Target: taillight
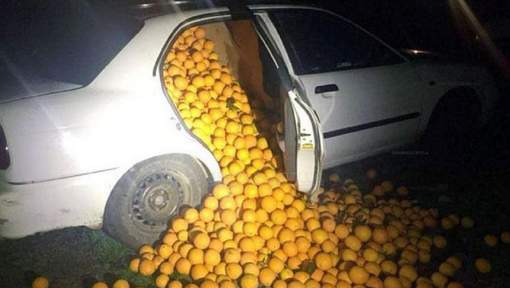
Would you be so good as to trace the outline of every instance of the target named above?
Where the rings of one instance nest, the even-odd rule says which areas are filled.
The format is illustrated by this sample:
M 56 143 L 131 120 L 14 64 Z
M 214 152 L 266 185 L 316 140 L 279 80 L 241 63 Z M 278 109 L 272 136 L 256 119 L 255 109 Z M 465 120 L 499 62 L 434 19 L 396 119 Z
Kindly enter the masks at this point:
M 3 130 L 0 126 L 0 169 L 6 169 L 9 167 L 10 163 L 9 151 L 8 150 L 7 141 Z

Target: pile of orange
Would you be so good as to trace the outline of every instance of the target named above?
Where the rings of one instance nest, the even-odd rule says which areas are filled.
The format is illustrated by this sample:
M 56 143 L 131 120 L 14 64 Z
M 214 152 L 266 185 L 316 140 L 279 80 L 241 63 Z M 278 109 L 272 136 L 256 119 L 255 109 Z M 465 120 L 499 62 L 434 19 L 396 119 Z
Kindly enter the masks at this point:
M 432 249 L 443 249 L 448 243 L 442 235 L 430 235 L 425 232 L 440 226 L 448 230 L 461 222 L 454 214 L 439 221 L 437 210 L 420 208 L 407 199 L 408 190 L 404 187 L 395 188 L 391 182 L 385 181 L 376 186 L 372 192 L 363 194 L 352 180 L 341 182 L 336 174 L 330 180 L 337 183 L 332 189 L 323 193 L 319 203 L 310 203 L 281 172 L 268 142 L 256 127 L 267 127 L 256 108 L 252 109 L 247 96 L 228 68 L 220 63 L 212 41 L 207 39 L 204 28 L 194 27 L 185 31 L 176 41 L 167 56 L 164 71 L 164 81 L 169 94 L 187 127 L 208 146 L 218 161 L 224 178 L 204 200 L 200 209 L 190 208 L 170 220 L 168 230 L 157 246 L 145 245 L 139 249 L 139 256 L 129 263 L 130 269 L 142 275 L 154 277 L 156 288 L 241 287 L 245 288 L 266 287 L 373 287 L 397 288 L 404 287 L 464 287 L 454 279 L 457 272 L 463 265 L 461 258 L 454 256 L 445 259 L 431 275 L 421 275 L 417 267 L 431 263 Z M 483 271 L 490 271 L 490 263 L 481 258 L 476 264 Z M 389 192 L 397 197 L 388 197 Z M 468 219 L 462 222 L 471 225 Z

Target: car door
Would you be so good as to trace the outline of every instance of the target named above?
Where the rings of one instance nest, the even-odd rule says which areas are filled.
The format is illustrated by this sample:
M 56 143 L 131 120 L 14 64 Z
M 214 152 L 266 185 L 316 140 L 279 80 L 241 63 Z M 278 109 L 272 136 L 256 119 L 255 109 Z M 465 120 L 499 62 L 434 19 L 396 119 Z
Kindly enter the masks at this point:
M 260 18 L 256 17 L 255 25 L 258 34 L 263 45 L 260 49 L 265 49 L 270 54 L 271 62 L 266 64 L 272 66 L 277 72 L 281 84 L 280 95 L 283 106 L 283 134 L 284 146 L 283 157 L 286 175 L 290 181 L 294 181 L 298 190 L 310 194 L 318 191 L 320 187 L 323 163 L 324 152 L 324 145 L 322 132 L 318 118 L 311 107 L 304 101 L 297 90 L 293 85 L 286 65 L 279 50 L 271 37 L 268 37 L 269 33 L 267 28 Z
M 325 150 L 325 168 L 357 159 L 415 140 L 420 119 L 422 84 L 411 63 L 395 51 L 358 26 L 339 16 L 323 10 L 299 8 L 267 10 L 266 20 L 277 43 L 286 52 L 284 56 L 293 79 L 305 98 L 316 111 L 324 132 Z

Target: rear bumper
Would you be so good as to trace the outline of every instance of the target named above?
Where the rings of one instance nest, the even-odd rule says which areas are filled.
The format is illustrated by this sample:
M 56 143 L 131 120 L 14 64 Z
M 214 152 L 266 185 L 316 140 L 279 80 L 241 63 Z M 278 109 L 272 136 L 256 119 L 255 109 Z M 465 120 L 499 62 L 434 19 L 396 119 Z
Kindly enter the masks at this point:
M 39 232 L 74 226 L 99 226 L 102 222 L 104 210 L 109 194 L 116 182 L 120 177 L 120 169 L 105 171 L 62 179 L 30 184 L 9 184 L 4 181 L 0 182 L 0 237 L 7 238 L 19 238 Z

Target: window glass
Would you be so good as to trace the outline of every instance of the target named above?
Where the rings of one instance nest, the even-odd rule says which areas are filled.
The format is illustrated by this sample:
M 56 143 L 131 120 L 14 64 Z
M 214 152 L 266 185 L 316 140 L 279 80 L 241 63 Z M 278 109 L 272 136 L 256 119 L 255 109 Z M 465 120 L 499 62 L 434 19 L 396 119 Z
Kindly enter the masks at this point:
M 321 11 L 301 9 L 294 10 L 277 10 L 270 12 L 271 18 L 279 33 L 289 54 L 295 72 L 299 75 L 368 67 L 401 63 L 403 59 L 371 36 L 349 23 L 331 14 Z
M 18 1 L 15 6 L 6 8 L 9 12 L 6 17 L 0 20 L 4 32 L 0 32 L 1 41 L 0 54 L 0 65 L 4 67 L 8 65 L 9 69 L 5 68 L 0 71 L 4 73 L 16 71 L 17 75 L 12 76 L 13 79 L 22 79 L 34 77 L 82 85 L 90 83 L 119 51 L 129 42 L 140 29 L 143 23 L 127 15 L 100 3 L 94 3 L 100 1 L 81 1 L 53 0 L 51 1 Z

